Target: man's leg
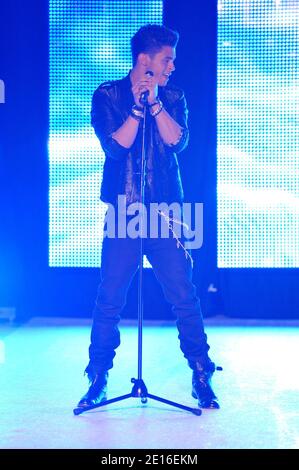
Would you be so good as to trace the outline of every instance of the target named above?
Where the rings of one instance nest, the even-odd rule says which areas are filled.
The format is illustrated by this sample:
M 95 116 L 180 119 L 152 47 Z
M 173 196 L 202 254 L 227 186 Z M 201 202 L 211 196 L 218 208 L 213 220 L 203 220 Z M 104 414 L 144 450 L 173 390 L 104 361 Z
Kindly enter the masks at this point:
M 208 355 L 209 346 L 207 342 L 207 337 L 204 330 L 200 301 L 196 294 L 196 289 L 192 281 L 192 270 L 191 261 L 182 247 L 178 247 L 175 238 L 171 238 L 147 239 L 146 253 L 155 273 L 157 279 L 161 285 L 166 299 L 172 304 L 172 308 L 177 318 L 177 326 L 179 333 L 180 347 L 193 372 L 192 382 L 193 386 L 193 396 L 198 398 L 200 406 L 207 408 L 218 408 L 219 406 L 211 387 L 210 380 L 215 369 L 215 365 L 210 359 Z
M 89 349 L 89 363 L 85 370 L 87 372 L 90 383 L 87 393 L 82 397 L 77 406 L 80 407 L 85 407 L 101 403 L 106 397 L 108 374 L 108 370 L 113 367 L 113 360 L 115 356 L 115 349 L 120 345 L 120 335 L 118 327 L 118 323 L 120 319 L 120 313 L 125 304 L 127 292 L 132 279 L 138 267 L 139 255 L 139 244 L 138 239 L 122 238 L 112 238 L 104 237 L 103 241 L 101 265 L 101 279 L 93 313 L 93 323 L 91 333 L 91 343 Z
M 176 316 L 181 349 L 185 357 L 189 361 L 194 361 L 200 359 L 205 360 L 208 355 L 209 346 L 207 343 L 207 337 L 204 330 L 200 301 L 196 294 L 196 289 L 192 281 L 192 268 L 190 259 L 185 257 L 185 253 L 182 247 L 177 248 L 175 239 L 171 238 L 167 239 L 155 239 L 147 240 L 147 255 L 150 262 L 152 264 L 155 275 L 163 290 L 166 300 L 172 304 L 172 309 Z
M 118 323 L 120 319 L 120 314 L 125 304 L 126 300 L 127 291 L 138 266 L 139 257 L 138 252 L 138 240 L 133 240 L 129 238 L 104 238 L 102 250 L 101 275 L 101 281 L 98 288 L 97 296 L 93 313 L 93 323 L 91 333 L 91 343 L 89 349 L 89 354 L 90 360 L 85 372 L 91 374 L 112 368 L 115 355 L 115 349 L 120 345 L 120 335 L 118 327 Z

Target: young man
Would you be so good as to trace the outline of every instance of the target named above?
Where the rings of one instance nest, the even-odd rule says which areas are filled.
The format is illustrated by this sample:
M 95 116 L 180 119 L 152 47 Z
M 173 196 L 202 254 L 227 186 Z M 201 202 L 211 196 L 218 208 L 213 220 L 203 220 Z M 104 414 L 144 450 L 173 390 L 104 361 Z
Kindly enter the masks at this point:
M 187 106 L 183 91 L 168 82 L 175 69 L 176 47 L 179 37 L 178 33 L 160 25 L 145 25 L 131 39 L 133 68 L 124 79 L 103 83 L 94 93 L 92 107 L 92 125 L 106 155 L 100 199 L 116 207 L 119 195 L 125 195 L 127 205 L 140 201 L 140 158 L 145 100 L 147 108 L 145 148 L 146 159 L 145 200 L 148 205 L 152 202 L 183 203 L 183 192 L 176 153 L 181 152 L 187 146 L 189 135 L 187 123 Z M 196 295 L 196 289 L 192 282 L 192 266 L 190 258 L 174 237 L 162 238 L 147 237 L 144 241 L 144 252 L 152 265 L 155 274 L 163 289 L 165 297 L 171 304 L 176 317 L 181 349 L 192 371 L 192 395 L 197 398 L 200 408 L 220 408 L 211 386 L 211 378 L 216 366 L 208 356 L 209 347 L 204 329 L 199 299 Z M 126 301 L 127 290 L 139 264 L 140 239 L 117 236 L 117 229 L 115 237 L 104 237 L 102 250 L 101 279 L 94 311 L 89 352 L 90 361 L 86 369 L 90 383 L 89 389 L 77 405 L 82 408 L 106 400 L 108 370 L 112 368 L 116 349 L 120 343 L 118 325 L 121 311 Z

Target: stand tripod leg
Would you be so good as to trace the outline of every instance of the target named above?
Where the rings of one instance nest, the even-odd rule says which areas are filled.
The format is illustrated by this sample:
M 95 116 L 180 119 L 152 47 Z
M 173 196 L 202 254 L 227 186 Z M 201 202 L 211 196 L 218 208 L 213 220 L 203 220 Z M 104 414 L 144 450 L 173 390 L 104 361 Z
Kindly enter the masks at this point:
M 113 403 L 127 399 L 132 397 L 132 393 L 124 395 L 108 400 L 106 400 L 102 402 L 97 404 L 84 407 L 78 407 L 73 410 L 74 415 L 78 415 L 90 410 L 97 408 Z
M 137 397 L 141 398 L 142 403 L 147 403 L 147 398 L 151 398 L 157 401 L 167 404 L 192 413 L 198 416 L 200 416 L 202 413 L 201 409 L 188 407 L 180 404 L 148 393 L 147 387 L 142 379 L 138 379 L 132 378 L 131 381 L 134 384 L 131 395 L 133 397 Z
M 162 398 L 151 394 L 148 394 L 147 397 L 160 402 L 176 407 L 185 411 L 188 411 L 198 416 L 200 416 L 202 413 L 201 409 L 197 408 L 193 408 L 174 402 L 167 399 Z
M 131 379 L 131 382 L 134 384 L 131 393 L 124 395 L 108 400 L 102 402 L 94 405 L 83 407 L 78 407 L 73 410 L 74 415 L 79 415 L 87 411 L 101 407 L 120 401 L 125 400 L 129 398 L 141 398 L 141 403 L 146 403 L 148 398 L 167 404 L 192 413 L 198 416 L 202 415 L 202 411 L 198 408 L 192 408 L 154 395 L 148 393 L 144 381 L 139 379 Z

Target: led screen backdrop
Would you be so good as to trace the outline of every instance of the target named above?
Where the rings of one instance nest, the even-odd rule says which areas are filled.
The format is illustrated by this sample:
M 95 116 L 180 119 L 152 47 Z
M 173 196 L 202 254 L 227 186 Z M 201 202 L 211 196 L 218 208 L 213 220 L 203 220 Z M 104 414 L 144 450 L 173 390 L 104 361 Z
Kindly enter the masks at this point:
M 299 0 L 219 0 L 218 7 L 218 182 L 218 268 L 237 267 L 290 268 L 299 267 L 299 143 L 298 123 L 299 103 L 298 75 L 299 53 L 298 43 L 299 35 Z
M 49 266 L 54 267 L 99 267 L 102 239 L 102 225 L 106 205 L 99 201 L 101 179 L 104 156 L 99 143 L 90 125 L 90 113 L 92 94 L 99 84 L 107 80 L 123 78 L 131 68 L 130 37 L 145 23 L 155 23 L 162 24 L 163 14 L 163 0 L 129 0 L 125 1 L 65 0 L 58 1 L 49 0 L 49 11 L 50 126 L 49 135 L 49 167 L 50 171 L 49 194 Z
M 299 220 L 298 49 L 299 1 L 293 0 L 218 0 L 218 132 L 217 158 L 218 266 L 222 268 L 237 267 L 299 267 Z M 100 185 L 104 155 L 90 125 L 90 110 L 92 94 L 99 84 L 105 80 L 121 78 L 132 67 L 128 40 L 140 26 L 149 22 L 162 23 L 163 2 L 140 0 L 95 1 L 91 0 L 59 1 L 49 0 L 50 36 L 50 113 L 49 158 L 50 177 L 49 194 L 49 265 L 60 267 L 96 267 L 100 265 L 102 227 L 105 205 L 99 202 Z

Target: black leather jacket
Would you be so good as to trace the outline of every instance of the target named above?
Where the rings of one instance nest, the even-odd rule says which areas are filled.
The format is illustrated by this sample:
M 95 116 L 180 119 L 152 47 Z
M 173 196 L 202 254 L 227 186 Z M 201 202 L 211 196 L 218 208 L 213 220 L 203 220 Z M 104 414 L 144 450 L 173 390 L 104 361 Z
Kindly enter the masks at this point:
M 129 73 L 125 78 L 104 83 L 98 87 L 93 96 L 91 116 L 91 123 L 100 142 L 106 157 L 104 165 L 101 193 L 101 200 L 115 204 L 117 200 L 117 195 L 122 194 L 126 195 L 127 204 L 138 201 L 140 194 L 140 163 L 142 128 L 142 124 L 139 125 L 138 133 L 132 147 L 128 149 L 122 146 L 110 135 L 119 128 L 127 118 L 134 103 Z M 163 87 L 159 87 L 158 94 L 166 110 L 183 129 L 182 137 L 179 142 L 172 146 L 166 145 L 161 138 L 154 118 L 148 113 L 145 139 L 146 157 L 146 179 L 145 194 L 146 202 L 182 202 L 184 196 L 176 153 L 181 152 L 187 145 L 189 138 L 187 123 L 188 111 L 183 91 L 171 83 Z

